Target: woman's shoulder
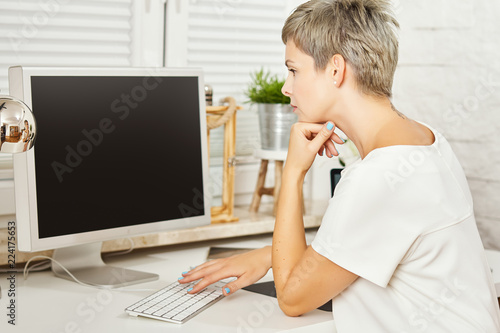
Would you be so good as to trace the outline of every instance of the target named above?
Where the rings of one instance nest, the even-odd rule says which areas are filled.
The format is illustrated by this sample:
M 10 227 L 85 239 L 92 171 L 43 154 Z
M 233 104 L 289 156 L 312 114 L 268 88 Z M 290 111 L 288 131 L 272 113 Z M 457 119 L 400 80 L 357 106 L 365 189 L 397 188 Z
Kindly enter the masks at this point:
M 394 121 L 387 123 L 381 130 L 375 139 L 374 148 L 382 148 L 392 146 L 398 146 L 402 145 L 407 146 L 431 146 L 435 141 L 435 131 L 426 125 L 408 118 L 403 119 L 399 118 Z
M 431 146 L 398 145 L 380 148 L 373 151 L 363 159 L 346 168 L 342 173 L 341 180 L 343 184 L 349 183 L 357 192 L 361 191 L 365 193 L 373 192 L 376 196 L 382 193 L 386 195 L 400 195 L 402 190 L 407 189 L 414 192 L 415 185 L 423 186 L 426 183 L 431 182 L 433 178 L 427 176 L 431 174 L 437 176 L 450 171 L 442 161 L 442 157 L 438 150 Z M 432 184 L 428 184 L 430 189 Z
M 377 146 L 365 156 L 361 164 L 366 171 L 383 171 L 388 169 L 399 168 L 408 162 L 412 164 L 419 164 L 433 159 L 425 158 L 435 154 L 439 154 L 442 144 L 443 139 L 439 133 L 432 128 L 422 123 L 413 121 L 412 125 L 413 131 L 403 127 L 393 131 L 391 135 L 387 135 L 388 138 L 378 142 Z

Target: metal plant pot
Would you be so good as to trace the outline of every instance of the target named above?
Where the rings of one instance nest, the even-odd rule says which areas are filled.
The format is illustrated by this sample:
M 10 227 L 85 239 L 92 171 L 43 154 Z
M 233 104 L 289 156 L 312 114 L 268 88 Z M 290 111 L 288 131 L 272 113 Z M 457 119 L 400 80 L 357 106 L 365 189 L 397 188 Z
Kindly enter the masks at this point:
M 290 131 L 291 125 L 298 120 L 297 115 L 293 112 L 293 108 L 288 104 L 258 104 L 259 119 L 260 129 L 261 149 L 268 150 L 288 150 Z

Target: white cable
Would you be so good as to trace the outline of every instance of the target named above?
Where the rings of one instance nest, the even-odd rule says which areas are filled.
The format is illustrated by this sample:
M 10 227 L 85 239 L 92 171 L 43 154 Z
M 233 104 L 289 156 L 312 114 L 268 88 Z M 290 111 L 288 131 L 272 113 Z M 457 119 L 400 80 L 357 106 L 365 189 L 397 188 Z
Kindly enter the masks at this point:
M 28 269 L 29 264 L 33 259 L 37 258 L 41 258 L 48 259 L 54 263 L 58 265 L 77 283 L 83 286 L 101 289 L 116 291 L 137 291 L 135 292 L 144 291 L 157 291 L 157 289 L 130 289 L 122 287 L 117 288 L 113 288 L 108 286 L 98 285 L 94 285 L 85 283 L 79 280 L 65 267 L 61 263 L 54 259 L 50 257 L 39 255 L 40 256 L 35 256 L 29 259 L 26 263 L 24 268 L 23 273 L 24 280 L 26 280 L 28 276 L 30 269 Z
M 31 266 L 30 271 L 42 271 L 50 268 L 51 264 L 49 260 L 43 260 Z M 0 273 L 21 273 L 23 272 L 23 268 L 19 268 L 15 267 L 17 268 L 7 269 L 0 269 Z
M 40 256 L 36 256 L 39 258 L 46 258 L 51 260 L 45 260 L 31 266 L 27 271 L 42 271 L 50 268 L 50 261 L 54 259 L 48 257 Z M 127 254 L 131 252 L 135 249 L 135 244 L 132 238 L 126 238 L 130 243 L 130 248 L 126 250 L 120 252 L 110 253 L 105 254 L 102 256 L 106 258 L 110 257 L 123 255 Z M 21 268 L 14 268 L 12 269 L 0 269 L 0 273 L 18 273 L 25 272 L 25 269 Z M 32 258 L 27 262 L 29 262 L 34 258 Z M 59 262 L 58 264 L 63 267 Z
M 84 283 L 77 279 L 69 270 L 56 260 L 50 257 L 46 256 L 38 255 L 40 256 L 35 256 L 31 258 L 26 262 L 25 267 L 23 273 L 24 280 L 26 280 L 28 276 L 29 271 L 28 267 L 30 262 L 34 259 L 37 258 L 41 258 L 48 259 L 60 266 L 76 283 L 81 284 L 81 285 L 91 287 L 95 287 L 99 288 L 99 286 L 96 286 Z

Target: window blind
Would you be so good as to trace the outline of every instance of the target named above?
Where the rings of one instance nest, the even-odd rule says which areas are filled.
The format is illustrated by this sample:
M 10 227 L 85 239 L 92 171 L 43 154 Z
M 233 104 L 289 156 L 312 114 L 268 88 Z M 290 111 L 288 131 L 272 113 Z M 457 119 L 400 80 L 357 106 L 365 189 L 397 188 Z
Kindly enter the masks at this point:
M 32 66 L 130 66 L 132 54 L 132 0 L 88 0 L 84 1 L 68 0 L 1 0 L 0 8 L 0 93 L 8 94 L 8 68 L 13 65 Z M 11 158 L 8 154 L 0 154 L 0 159 L 7 160 Z
M 258 118 L 255 107 L 244 103 L 248 100 L 244 92 L 250 80 L 250 74 L 262 68 L 285 78 L 286 72 L 284 65 L 284 46 L 281 41 L 281 30 L 284 22 L 289 13 L 289 2 L 285 0 L 262 1 L 256 0 L 191 0 L 188 7 L 187 50 L 187 66 L 203 67 L 205 75 L 205 82 L 211 85 L 214 91 L 214 104 L 218 104 L 219 100 L 227 96 L 233 96 L 245 109 L 237 112 L 236 155 L 252 155 L 253 149 L 259 147 L 259 137 Z M 222 129 L 217 129 L 215 133 L 211 133 L 211 157 L 222 155 Z

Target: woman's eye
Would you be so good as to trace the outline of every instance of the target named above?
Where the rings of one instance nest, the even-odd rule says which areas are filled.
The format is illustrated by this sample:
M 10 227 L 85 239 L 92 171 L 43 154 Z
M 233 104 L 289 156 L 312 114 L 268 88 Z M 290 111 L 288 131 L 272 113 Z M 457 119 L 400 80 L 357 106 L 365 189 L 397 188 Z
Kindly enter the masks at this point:
M 296 72 L 296 70 L 292 69 L 291 69 L 288 70 L 291 72 L 294 76 Z

